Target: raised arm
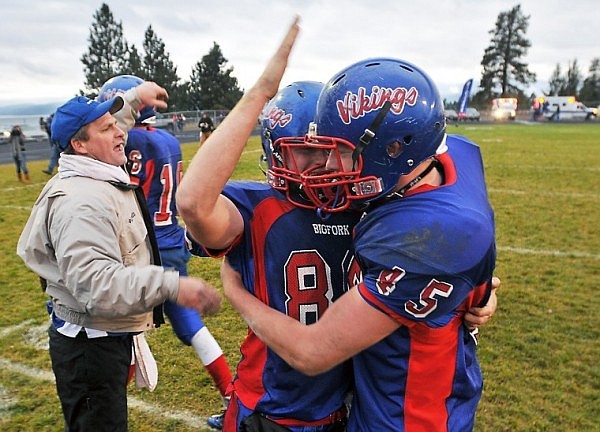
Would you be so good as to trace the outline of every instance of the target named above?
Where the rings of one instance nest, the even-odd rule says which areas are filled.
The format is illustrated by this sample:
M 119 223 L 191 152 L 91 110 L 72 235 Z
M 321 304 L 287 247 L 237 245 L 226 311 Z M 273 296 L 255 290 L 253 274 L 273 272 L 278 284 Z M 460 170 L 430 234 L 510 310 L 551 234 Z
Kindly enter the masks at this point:
M 136 87 L 131 88 L 122 95 L 124 102 L 124 107 L 112 116 L 117 120 L 118 127 L 125 132 L 125 142 L 127 139 L 128 131 L 133 128 L 136 118 L 140 115 L 139 111 L 145 105 L 153 106 L 158 109 L 163 109 L 167 108 L 168 92 L 153 81 L 146 81 Z
M 243 221 L 239 212 L 227 198 L 220 194 L 232 174 L 263 107 L 268 100 L 276 94 L 287 65 L 288 59 L 299 30 L 298 17 L 296 17 L 279 47 L 254 85 L 247 91 L 229 114 L 198 151 L 187 168 L 177 192 L 176 199 L 179 212 L 193 238 L 204 246 L 215 249 L 224 249 L 243 231 Z

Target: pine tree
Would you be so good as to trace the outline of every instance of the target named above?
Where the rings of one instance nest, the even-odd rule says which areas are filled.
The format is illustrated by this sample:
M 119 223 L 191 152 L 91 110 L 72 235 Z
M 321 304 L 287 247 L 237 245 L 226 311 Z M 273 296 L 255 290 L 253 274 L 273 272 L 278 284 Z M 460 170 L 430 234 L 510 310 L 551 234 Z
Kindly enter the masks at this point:
M 104 83 L 110 78 L 123 73 L 127 57 L 126 44 L 123 37 L 122 22 L 115 22 L 113 15 L 107 4 L 103 3 L 98 11 L 94 14 L 89 37 L 88 39 L 90 43 L 87 53 L 82 55 L 81 60 L 84 66 L 85 82 L 85 89 L 80 92 L 94 99 L 97 95 L 99 90 Z
M 584 80 L 583 85 L 580 91 L 580 100 L 600 104 L 600 58 L 593 58 L 590 65 L 589 70 L 589 75 Z
M 579 89 L 581 85 L 581 78 L 582 76 L 577 63 L 577 59 L 574 59 L 572 63 L 570 61 L 569 63 L 564 86 L 559 94 L 564 96 L 568 96 L 577 95 Z
M 201 61 L 196 63 L 191 74 L 189 86 L 189 100 L 192 107 L 198 110 L 204 109 L 223 110 L 231 109 L 241 97 L 243 92 L 238 86 L 237 78 L 231 76 L 234 67 L 225 68 L 228 60 L 224 57 L 218 44 L 213 41 L 213 46 L 207 55 L 203 56 Z
M 158 37 L 150 24 L 145 33 L 145 38 L 143 43 L 144 53 L 144 70 L 142 78 L 152 80 L 167 90 L 170 96 L 169 101 L 169 105 L 171 109 L 182 109 L 182 103 L 179 88 L 179 78 L 177 74 L 177 68 L 170 59 L 170 57 L 161 38 Z
M 492 36 L 490 44 L 485 50 L 481 64 L 483 68 L 480 87 L 487 98 L 490 99 L 496 96 L 509 96 L 522 93 L 518 84 L 526 85 L 535 81 L 535 74 L 529 71 L 527 65 L 522 60 L 531 44 L 525 37 L 530 16 L 523 16 L 519 4 L 509 11 L 500 13 L 497 18 L 495 28 L 489 32 Z
M 565 85 L 565 80 L 561 73 L 561 69 L 560 64 L 557 64 L 549 80 L 549 85 L 548 96 L 558 96 Z
M 127 52 L 128 54 L 125 69 L 126 74 L 134 75 L 140 78 L 145 79 L 144 73 L 144 67 L 143 63 L 136 46 L 132 44 L 131 46 L 127 46 Z

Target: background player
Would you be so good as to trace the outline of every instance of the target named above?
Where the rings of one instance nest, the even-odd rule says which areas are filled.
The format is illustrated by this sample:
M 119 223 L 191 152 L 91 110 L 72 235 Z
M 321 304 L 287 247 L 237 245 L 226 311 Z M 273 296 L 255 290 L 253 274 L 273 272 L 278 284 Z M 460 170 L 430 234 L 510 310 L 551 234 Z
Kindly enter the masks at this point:
M 173 135 L 165 131 L 150 126 L 156 115 L 153 106 L 143 106 L 135 122 L 135 126 L 130 130 L 127 138 L 125 150 L 131 182 L 140 186 L 144 192 L 153 222 L 163 267 L 177 270 L 182 277 L 188 274 L 187 265 L 191 255 L 185 244 L 185 230 L 178 222 L 175 194 L 182 175 L 183 164 L 180 143 Z M 192 346 L 215 383 L 222 397 L 226 398 L 226 390 L 232 379 L 231 373 L 225 357 L 219 345 L 205 325 L 201 317 L 196 310 L 180 306 L 167 300 L 164 305 L 164 310 L 178 338 L 187 346 Z M 131 75 L 121 75 L 108 80 L 101 89 L 98 97 L 100 101 L 108 100 L 142 84 L 145 80 Z

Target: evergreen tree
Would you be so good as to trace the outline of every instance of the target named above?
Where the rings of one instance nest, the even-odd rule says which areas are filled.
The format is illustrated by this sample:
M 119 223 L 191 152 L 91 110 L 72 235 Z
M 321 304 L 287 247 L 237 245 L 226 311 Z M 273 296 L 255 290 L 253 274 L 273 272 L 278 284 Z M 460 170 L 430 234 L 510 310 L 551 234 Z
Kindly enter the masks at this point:
M 128 55 L 124 73 L 136 76 L 145 79 L 147 78 L 144 75 L 145 72 L 143 63 L 136 46 L 132 44 L 131 46 L 127 46 L 127 51 Z
M 548 95 L 551 96 L 557 96 L 560 94 L 561 90 L 565 85 L 565 80 L 562 75 L 561 72 L 560 64 L 557 64 L 550 78 L 549 82 L 549 86 Z
M 123 37 L 122 22 L 115 22 L 113 15 L 107 4 L 103 3 L 98 11 L 94 14 L 89 37 L 88 39 L 90 43 L 87 53 L 82 55 L 81 60 L 84 66 L 85 82 L 85 89 L 80 93 L 92 98 L 96 97 L 101 86 L 110 78 L 116 75 L 123 73 L 127 57 L 126 44 Z
M 581 101 L 597 103 L 600 104 L 600 58 L 594 58 L 591 62 L 589 69 L 589 75 L 584 79 L 582 87 L 580 93 L 580 97 L 579 97 Z
M 581 74 L 577 63 L 577 59 L 574 59 L 572 63 L 570 61 L 563 87 L 558 95 L 568 96 L 577 95 L 579 88 L 581 84 Z
M 227 61 L 224 57 L 218 44 L 213 41 L 213 46 L 207 55 L 203 56 L 201 61 L 196 63 L 192 71 L 189 86 L 189 102 L 194 109 L 199 110 L 203 109 L 224 110 L 231 109 L 241 97 L 243 92 L 238 86 L 237 78 L 230 75 L 233 71 L 233 67 L 226 68 Z
M 142 78 L 154 81 L 168 91 L 169 95 L 169 105 L 171 109 L 182 109 L 182 101 L 180 100 L 179 81 L 180 80 L 177 74 L 177 68 L 170 59 L 168 52 L 166 51 L 164 42 L 156 34 L 150 24 L 145 33 L 145 38 L 143 43 L 144 53 L 144 70 Z
M 524 16 L 519 5 L 506 12 L 502 12 L 498 15 L 494 29 L 489 31 L 492 36 L 490 44 L 485 50 L 481 63 L 483 67 L 481 82 L 481 93 L 489 99 L 498 96 L 505 97 L 522 93 L 518 84 L 526 85 L 535 81 L 535 74 L 529 71 L 526 63 L 522 60 L 531 44 L 525 37 L 530 16 Z

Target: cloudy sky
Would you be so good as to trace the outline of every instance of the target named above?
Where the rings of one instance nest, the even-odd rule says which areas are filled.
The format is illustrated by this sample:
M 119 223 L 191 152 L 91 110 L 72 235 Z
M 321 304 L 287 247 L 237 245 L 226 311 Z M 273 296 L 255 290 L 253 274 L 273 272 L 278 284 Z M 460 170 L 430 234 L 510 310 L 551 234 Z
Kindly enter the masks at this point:
M 250 87 L 275 49 L 295 14 L 301 15 L 301 33 L 282 84 L 298 80 L 324 81 L 347 65 L 367 57 L 387 56 L 405 59 L 421 67 L 431 75 L 444 97 L 454 100 L 467 79 L 474 78 L 477 83 L 481 74 L 480 62 L 499 13 L 510 10 L 518 0 L 227 0 L 104 0 L 109 6 L 116 21 L 122 21 L 125 39 L 142 51 L 143 35 L 149 24 L 163 41 L 180 77 L 187 80 L 195 63 L 217 42 L 243 89 Z M 84 78 L 81 56 L 88 50 L 90 25 L 103 0 L 27 0 L 3 2 L 0 25 L 0 104 L 50 102 L 62 102 L 83 88 Z M 531 16 L 527 36 L 533 45 L 524 59 L 538 78 L 538 84 L 528 89 L 541 95 L 547 88 L 547 81 L 558 63 L 564 73 L 575 58 L 581 71 L 586 76 L 592 58 L 600 57 L 599 0 L 520 0 L 523 13 Z

